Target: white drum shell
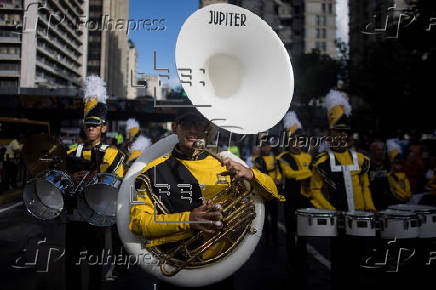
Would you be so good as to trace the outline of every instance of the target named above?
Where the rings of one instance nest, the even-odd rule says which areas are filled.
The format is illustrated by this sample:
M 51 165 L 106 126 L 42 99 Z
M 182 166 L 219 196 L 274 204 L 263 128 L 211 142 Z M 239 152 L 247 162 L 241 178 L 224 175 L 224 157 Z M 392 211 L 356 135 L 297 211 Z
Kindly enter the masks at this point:
M 337 236 L 337 221 L 336 212 L 332 210 L 319 209 L 313 208 L 309 208 L 305 209 L 297 209 L 295 213 L 297 217 L 297 236 L 307 236 L 330 237 Z
M 357 211 L 355 212 L 351 212 L 345 213 L 345 222 L 346 234 L 352 236 L 358 236 L 375 237 L 376 235 L 375 214 L 366 212 L 361 212 Z
M 418 235 L 419 238 L 436 238 L 436 208 L 434 207 L 421 205 L 405 204 L 399 204 L 388 207 L 391 209 L 405 211 L 413 212 L 417 214 L 421 222 Z
M 380 234 L 382 239 L 395 239 L 393 238 L 402 239 L 417 238 L 419 233 L 419 219 L 415 214 L 411 213 L 410 214 L 399 211 L 396 214 L 395 211 L 386 210 L 381 212 L 380 221 L 382 225 Z

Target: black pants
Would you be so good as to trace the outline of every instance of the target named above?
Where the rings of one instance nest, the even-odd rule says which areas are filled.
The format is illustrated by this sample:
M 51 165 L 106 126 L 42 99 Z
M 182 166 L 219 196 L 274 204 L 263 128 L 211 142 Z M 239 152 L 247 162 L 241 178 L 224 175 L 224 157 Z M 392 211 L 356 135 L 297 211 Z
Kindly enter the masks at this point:
M 267 202 L 266 201 L 265 207 L 266 211 L 265 228 L 265 237 L 268 244 L 271 237 L 273 244 L 277 245 L 278 243 L 278 200 L 274 199 Z
M 284 212 L 286 231 L 286 246 L 288 257 L 288 262 L 290 269 L 290 273 L 297 289 L 304 289 L 305 287 L 304 275 L 306 270 L 305 263 L 307 255 L 307 248 L 306 250 L 307 242 L 306 237 L 297 237 L 297 222 L 295 212 L 298 206 L 296 200 L 291 195 L 287 195 L 286 198 L 287 199 L 284 205 Z
M 16 163 L 9 161 L 5 161 L 4 164 L 4 181 L 3 179 L 4 186 L 4 190 L 8 190 L 10 188 L 8 187 L 16 188 L 17 186 L 17 182 L 18 166 Z
M 202 287 L 180 287 L 161 281 L 159 281 L 157 287 L 158 285 L 157 290 L 186 290 L 190 289 L 195 290 L 233 290 L 234 288 L 234 277 L 233 275 L 219 282 L 209 285 Z
M 82 277 L 82 272 L 81 267 L 85 267 L 89 274 L 88 283 L 88 290 L 97 290 L 101 289 L 102 273 L 103 266 L 105 262 L 102 258 L 102 254 L 104 250 L 105 240 L 105 227 L 100 227 L 92 226 L 84 222 L 70 222 L 66 224 L 65 258 L 66 256 L 66 289 L 77 290 L 82 289 L 82 281 L 86 277 Z

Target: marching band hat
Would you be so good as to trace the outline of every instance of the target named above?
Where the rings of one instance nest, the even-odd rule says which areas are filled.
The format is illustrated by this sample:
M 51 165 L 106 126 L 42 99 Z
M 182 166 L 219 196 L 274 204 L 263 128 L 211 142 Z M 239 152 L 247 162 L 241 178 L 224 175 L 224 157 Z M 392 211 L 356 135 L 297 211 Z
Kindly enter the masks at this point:
M 84 111 L 84 124 L 101 125 L 106 123 L 106 118 L 107 110 L 106 103 L 107 95 L 106 91 L 105 82 L 100 77 L 96 76 L 90 76 L 85 78 L 83 90 L 84 90 L 84 95 L 83 99 L 85 104 Z
M 330 90 L 330 91 L 325 98 L 324 105 L 327 109 L 328 113 L 327 118 L 328 116 L 329 127 L 330 129 L 345 130 L 350 130 L 350 119 L 352 108 L 344 94 L 336 90 Z

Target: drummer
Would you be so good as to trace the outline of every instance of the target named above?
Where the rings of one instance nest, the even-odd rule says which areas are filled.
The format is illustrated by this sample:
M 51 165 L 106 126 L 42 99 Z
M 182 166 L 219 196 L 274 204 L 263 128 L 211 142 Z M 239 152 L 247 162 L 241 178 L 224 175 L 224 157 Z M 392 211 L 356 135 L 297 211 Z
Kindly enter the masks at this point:
M 96 76 L 86 77 L 84 84 L 84 100 L 85 104 L 84 113 L 84 130 L 86 137 L 84 144 L 80 144 L 75 148 L 67 152 L 67 169 L 76 185 L 82 181 L 88 172 L 90 172 L 89 178 L 92 174 L 99 173 L 112 173 L 122 178 L 123 176 L 123 162 L 125 157 L 118 149 L 101 144 L 102 135 L 107 131 L 106 122 L 106 90 L 104 81 L 99 77 Z M 76 200 L 70 200 L 69 205 L 67 204 L 68 215 L 69 221 L 66 226 L 66 289 L 81 289 L 82 284 L 81 279 L 81 266 L 75 263 L 78 263 L 81 251 L 86 250 L 88 255 L 94 255 L 101 256 L 105 246 L 105 232 L 110 230 L 108 228 L 92 226 L 82 220 L 76 209 Z M 100 289 L 102 277 L 102 265 L 89 265 L 89 270 L 88 289 Z
M 331 90 L 326 97 L 324 103 L 328 111 L 329 133 L 329 146 L 327 151 L 322 152 L 314 158 L 311 166 L 313 175 L 310 182 L 310 196 L 312 204 L 317 208 L 332 209 L 340 211 L 349 211 L 356 210 L 375 211 L 369 187 L 368 173 L 370 162 L 368 158 L 362 154 L 348 148 L 348 139 L 350 130 L 349 119 L 351 112 L 351 106 L 342 92 Z M 358 279 L 360 259 L 362 258 L 361 243 L 350 237 L 346 237 L 342 231 L 339 236 L 332 241 L 332 282 L 335 289 L 346 289 Z M 350 249 L 349 251 L 343 249 Z
M 310 191 L 311 203 L 317 208 L 334 209 L 342 211 L 355 210 L 375 211 L 375 208 L 369 187 L 369 183 L 368 172 L 370 163 L 369 158 L 348 148 L 348 135 L 350 131 L 349 120 L 351 113 L 351 107 L 344 95 L 340 91 L 331 90 L 329 94 L 326 96 L 325 103 L 328 110 L 329 132 L 329 148 L 323 152 L 314 157 L 312 164 L 312 170 L 313 174 L 310 184 Z M 354 165 L 350 170 L 352 186 L 347 191 L 343 171 L 343 165 Z
M 285 206 L 285 219 L 287 235 L 286 236 L 286 244 L 288 252 L 288 260 L 294 273 L 298 279 L 304 276 L 301 265 L 304 265 L 304 257 L 306 245 L 304 241 L 303 237 L 299 237 L 296 248 L 295 241 L 296 229 L 295 210 L 299 208 L 305 208 L 310 207 L 309 195 L 309 184 L 312 173 L 309 167 L 312 159 L 311 155 L 303 151 L 302 145 L 299 141 L 299 137 L 303 137 L 303 130 L 295 112 L 287 112 L 284 118 L 284 126 L 287 131 L 289 146 L 288 151 L 281 152 L 277 157 L 280 170 L 285 182 L 284 194 L 286 199 Z

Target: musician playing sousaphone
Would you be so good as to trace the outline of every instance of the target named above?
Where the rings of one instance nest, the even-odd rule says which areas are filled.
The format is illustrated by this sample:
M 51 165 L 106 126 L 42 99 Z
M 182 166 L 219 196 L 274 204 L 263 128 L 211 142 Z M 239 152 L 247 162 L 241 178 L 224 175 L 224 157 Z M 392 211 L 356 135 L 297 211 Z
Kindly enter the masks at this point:
M 218 193 L 228 186 L 233 178 L 237 180 L 246 180 L 261 195 L 267 199 L 277 198 L 282 199 L 273 180 L 267 175 L 256 169 L 250 169 L 239 163 L 227 158 L 221 161 L 214 154 L 206 150 L 199 149 L 198 143 L 208 138 L 214 126 L 197 111 L 181 114 L 172 125 L 172 130 L 178 137 L 179 141 L 172 152 L 161 157 L 149 163 L 136 178 L 137 200 L 144 203 L 132 206 L 130 215 L 131 219 L 129 226 L 131 231 L 146 238 L 146 247 L 161 246 L 165 248 L 171 248 L 175 243 L 186 239 L 201 231 L 205 240 L 223 227 L 223 216 L 219 198 L 211 201 Z M 202 258 L 212 258 L 225 251 L 228 247 L 227 238 L 219 241 L 202 254 Z M 205 288 L 210 289 L 233 289 L 233 281 L 231 276 L 230 278 Z M 161 281 L 158 289 L 166 289 L 174 287 Z M 243 215 L 241 219 L 247 218 Z
M 101 141 L 102 135 L 107 131 L 106 122 L 106 90 L 104 81 L 100 78 L 96 76 L 86 77 L 84 84 L 84 131 L 86 138 L 84 143 L 67 152 L 68 156 L 67 161 L 67 171 L 71 173 L 71 177 L 76 185 L 85 184 L 95 173 L 112 173 L 121 178 L 123 177 L 123 167 L 124 155 L 115 148 L 102 144 Z M 94 255 L 101 256 L 105 243 L 105 233 L 108 227 L 100 227 L 91 225 L 82 217 L 77 208 L 77 194 L 66 200 L 69 221 L 66 226 L 66 281 L 67 289 L 82 289 L 81 272 L 81 265 L 76 265 L 80 260 L 81 251 L 85 250 L 87 255 Z M 88 289 L 100 289 L 102 276 L 102 265 L 89 265 L 89 284 Z

